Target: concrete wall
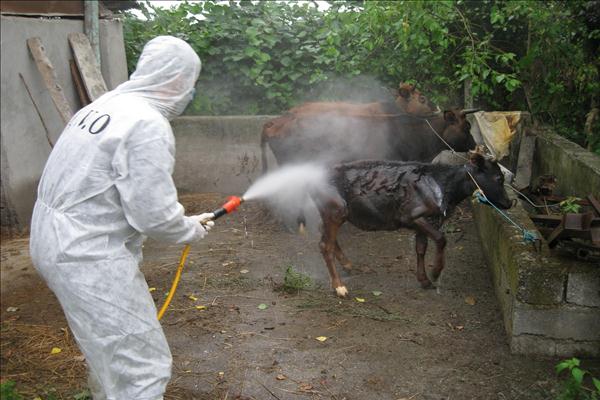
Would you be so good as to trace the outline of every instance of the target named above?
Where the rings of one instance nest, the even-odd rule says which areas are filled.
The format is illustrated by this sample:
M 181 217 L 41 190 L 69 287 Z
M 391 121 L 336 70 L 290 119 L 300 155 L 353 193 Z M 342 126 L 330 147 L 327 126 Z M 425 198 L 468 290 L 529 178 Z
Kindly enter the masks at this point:
M 2 225 L 9 224 L 21 231 L 28 226 L 35 197 L 36 188 L 44 165 L 51 149 L 46 138 L 46 132 L 21 79 L 19 73 L 23 76 L 48 130 L 48 135 L 53 142 L 57 139 L 64 125 L 54 105 L 26 44 L 27 38 L 41 37 L 47 55 L 55 68 L 57 78 L 74 112 L 81 108 L 72 81 L 68 60 L 73 58 L 67 37 L 70 32 L 83 32 L 83 21 L 72 19 L 50 19 L 1 16 L 1 104 L 0 126 L 2 159 L 0 208 Z M 126 61 L 121 22 L 117 20 L 100 20 L 100 30 L 102 73 L 110 90 L 127 79 Z
M 574 356 L 600 356 L 600 267 L 556 256 L 543 240 L 538 252 L 531 243 L 525 243 L 521 231 L 509 223 L 490 207 L 478 204 L 474 206 L 475 219 L 486 258 L 492 272 L 496 294 L 500 304 L 512 352 L 516 353 L 539 354 L 565 357 Z M 590 193 L 597 195 L 600 188 L 600 158 L 572 143 L 550 132 L 538 136 L 534 157 L 534 170 L 538 174 L 552 173 L 558 177 L 561 192 L 582 197 Z M 537 232 L 525 209 L 519 204 L 507 212 L 510 218 L 525 229 Z
M 176 140 L 176 164 L 174 174 L 174 179 L 179 192 L 217 192 L 234 195 L 242 195 L 261 172 L 260 136 L 264 122 L 272 116 L 221 116 L 219 117 L 181 117 L 174 120 L 172 124 Z M 272 154 L 267 148 L 269 166 L 277 166 Z
M 583 198 L 592 193 L 600 202 L 600 157 L 586 150 L 564 138 L 549 131 L 542 131 L 537 135 L 536 148 L 534 154 L 533 183 L 539 175 L 551 174 L 557 177 L 556 193 L 566 196 L 575 196 Z

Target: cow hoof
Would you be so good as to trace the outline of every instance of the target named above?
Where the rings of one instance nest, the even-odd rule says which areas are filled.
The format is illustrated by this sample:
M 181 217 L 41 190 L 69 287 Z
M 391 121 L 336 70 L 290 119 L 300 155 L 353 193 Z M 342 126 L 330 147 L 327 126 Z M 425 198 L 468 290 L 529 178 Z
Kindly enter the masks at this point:
M 345 286 L 335 287 L 336 295 L 339 297 L 347 297 L 348 293 L 348 291 L 346 287 Z
M 298 232 L 299 234 L 304 236 L 305 234 L 306 236 L 306 229 L 305 225 L 301 223 L 302 224 L 299 224 L 298 228 Z
M 432 282 L 428 279 L 422 281 L 420 281 L 420 284 L 423 289 L 429 289 L 433 288 Z

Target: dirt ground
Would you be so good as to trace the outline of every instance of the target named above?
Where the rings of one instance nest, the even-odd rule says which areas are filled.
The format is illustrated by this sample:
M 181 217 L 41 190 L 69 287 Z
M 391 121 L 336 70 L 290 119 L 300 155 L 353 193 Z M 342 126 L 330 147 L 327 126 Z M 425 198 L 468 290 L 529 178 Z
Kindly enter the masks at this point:
M 349 299 L 338 300 L 329 287 L 327 271 L 318 251 L 317 234 L 302 236 L 289 232 L 257 203 L 245 203 L 238 212 L 220 219 L 207 239 L 193 247 L 174 300 L 162 321 L 174 357 L 173 376 L 166 399 L 315 399 L 350 400 L 551 399 L 557 394 L 554 366 L 558 359 L 510 355 L 500 313 L 467 203 L 449 221 L 447 264 L 440 291 L 420 289 L 415 277 L 414 239 L 410 232 L 364 232 L 345 224 L 339 242 L 356 267 L 352 273 L 342 275 L 350 291 Z M 17 390 L 31 397 L 71 399 L 85 388 L 85 362 L 74 345 L 56 299 L 37 276 L 30 263 L 27 238 L 2 240 L 2 312 L 1 379 L 16 381 Z M 175 271 L 181 248 L 151 241 L 145 243 L 143 270 L 158 306 L 163 303 Z M 225 194 L 182 195 L 182 201 L 190 213 L 212 210 L 223 204 Z M 315 285 L 311 290 L 287 291 L 283 285 L 288 265 L 311 278 Z

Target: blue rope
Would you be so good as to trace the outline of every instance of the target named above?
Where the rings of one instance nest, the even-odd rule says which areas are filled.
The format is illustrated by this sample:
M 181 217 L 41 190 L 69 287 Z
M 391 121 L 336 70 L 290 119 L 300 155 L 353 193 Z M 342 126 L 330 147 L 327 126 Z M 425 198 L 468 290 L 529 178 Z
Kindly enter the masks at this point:
M 485 204 L 491 205 L 494 209 L 517 228 L 522 231 L 523 235 L 523 239 L 525 243 L 533 243 L 539 239 L 536 233 L 532 231 L 525 229 L 512 220 L 510 217 L 498 208 L 491 202 L 487 198 L 482 192 L 481 190 L 475 190 L 474 195 L 480 203 Z

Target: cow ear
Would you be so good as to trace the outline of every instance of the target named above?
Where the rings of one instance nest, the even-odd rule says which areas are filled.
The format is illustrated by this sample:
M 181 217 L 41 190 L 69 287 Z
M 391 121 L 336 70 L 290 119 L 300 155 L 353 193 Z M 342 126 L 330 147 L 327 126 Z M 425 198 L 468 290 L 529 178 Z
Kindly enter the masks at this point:
M 406 99 L 408 99 L 410 97 L 411 93 L 414 89 L 411 84 L 402 83 L 399 85 L 398 94 L 398 95 Z
M 454 124 L 458 122 L 457 116 L 456 115 L 454 111 L 450 110 L 445 110 L 444 113 L 444 120 L 451 124 Z
M 484 169 L 485 161 L 485 156 L 476 150 L 474 151 L 469 151 L 469 162 L 480 170 Z

